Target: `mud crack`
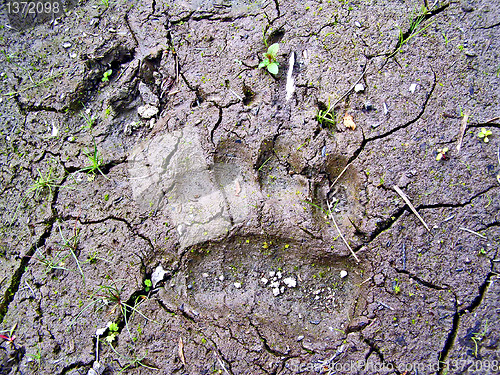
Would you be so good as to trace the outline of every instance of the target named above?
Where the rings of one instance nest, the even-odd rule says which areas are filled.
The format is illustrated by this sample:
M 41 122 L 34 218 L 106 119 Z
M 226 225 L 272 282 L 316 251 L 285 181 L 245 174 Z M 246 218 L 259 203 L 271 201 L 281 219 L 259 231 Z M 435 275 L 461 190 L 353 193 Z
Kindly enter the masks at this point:
M 444 346 L 442 350 L 438 355 L 439 369 L 436 375 L 443 375 L 445 370 L 445 362 L 447 358 L 450 351 L 454 345 L 459 328 L 460 323 L 460 319 L 462 315 L 473 312 L 482 302 L 486 294 L 492 278 L 497 275 L 493 270 L 494 265 L 492 263 L 492 270 L 488 274 L 484 282 L 480 285 L 478 294 L 470 304 L 470 305 L 458 311 L 456 311 L 453 317 L 452 327 L 445 342 Z

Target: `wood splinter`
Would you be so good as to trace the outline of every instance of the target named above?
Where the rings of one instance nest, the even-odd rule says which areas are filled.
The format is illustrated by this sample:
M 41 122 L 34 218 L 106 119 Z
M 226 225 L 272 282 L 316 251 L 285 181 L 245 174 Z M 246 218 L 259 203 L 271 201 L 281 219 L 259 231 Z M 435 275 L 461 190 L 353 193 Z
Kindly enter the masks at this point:
M 420 220 L 427 230 L 428 231 L 430 232 L 430 230 L 428 226 L 423 219 L 418 213 L 415 208 L 410 201 L 406 195 L 398 186 L 394 185 L 393 188 L 401 197 L 409 207 L 411 210 L 417 217 Z

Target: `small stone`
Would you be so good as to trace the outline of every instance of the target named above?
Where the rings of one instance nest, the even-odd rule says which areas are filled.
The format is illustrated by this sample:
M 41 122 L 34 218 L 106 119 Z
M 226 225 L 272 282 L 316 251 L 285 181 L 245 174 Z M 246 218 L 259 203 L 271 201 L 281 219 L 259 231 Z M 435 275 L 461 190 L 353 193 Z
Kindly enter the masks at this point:
M 205 278 L 206 278 L 210 275 L 207 273 L 202 273 L 202 277 Z
M 310 320 L 310 323 L 314 325 L 318 325 L 321 321 L 322 320 Z
M 355 21 L 355 26 L 359 28 L 363 27 L 362 26 L 362 25 L 359 21 Z
M 75 59 L 76 59 L 78 55 L 76 54 L 78 53 L 73 52 L 70 54 L 70 58 Z
M 220 277 L 219 275 L 219 280 L 222 281 L 226 280 L 225 279 L 223 275 L 221 275 Z
M 235 288 L 240 289 L 242 286 L 243 285 L 239 282 L 235 282 L 234 284 Z
M 63 48 L 67 49 L 71 47 L 73 45 L 71 44 L 72 43 L 66 42 L 62 44 Z
M 476 57 L 477 55 L 477 54 L 474 50 L 470 49 L 466 49 L 464 52 L 465 55 L 469 57 Z
M 160 264 L 154 271 L 151 276 L 151 280 L 153 288 L 160 282 L 163 281 L 164 277 L 167 272 L 163 269 L 162 265 Z
M 359 83 L 355 85 L 354 90 L 357 94 L 359 92 L 363 92 L 365 89 L 364 85 L 360 83 Z
M 342 270 L 340 273 L 340 277 L 342 278 L 346 277 L 348 273 L 346 272 L 348 271 Z
M 108 328 L 106 327 L 99 329 L 96 330 L 96 336 L 102 336 L 106 330 Z
M 280 281 L 275 281 L 271 283 L 270 286 L 272 288 L 279 288 L 280 283 L 278 282 Z
M 317 294 L 314 299 L 316 300 L 320 300 L 318 299 L 320 298 Z
M 412 83 L 409 88 L 409 90 L 412 94 L 413 93 L 416 91 L 417 85 L 416 83 Z
M 263 277 L 260 281 L 265 285 L 267 285 L 268 281 L 269 280 Z
M 283 285 L 280 289 L 280 292 L 283 293 L 284 293 L 285 289 L 285 288 Z
M 53 137 L 57 137 L 59 134 L 59 129 L 53 124 L 52 123 L 52 127 L 51 136 Z
M 138 107 L 138 112 L 139 116 L 145 119 L 149 119 L 153 117 L 158 114 L 159 111 L 158 108 L 148 104 L 143 106 Z
M 273 288 L 272 291 L 274 296 L 278 296 L 280 293 L 280 292 L 279 288 Z
M 276 273 L 274 271 L 270 271 L 269 274 L 270 277 L 274 277 Z
M 389 112 L 388 107 L 386 102 L 383 103 L 384 115 L 387 115 Z
M 297 283 L 294 277 L 288 277 L 283 280 L 283 281 L 286 286 L 290 288 L 292 288 L 296 287 Z
M 301 335 L 297 337 L 297 342 L 299 342 L 303 340 L 305 338 L 303 337 L 305 336 Z
M 277 278 L 280 279 L 282 278 L 282 274 L 279 270 L 276 274 Z

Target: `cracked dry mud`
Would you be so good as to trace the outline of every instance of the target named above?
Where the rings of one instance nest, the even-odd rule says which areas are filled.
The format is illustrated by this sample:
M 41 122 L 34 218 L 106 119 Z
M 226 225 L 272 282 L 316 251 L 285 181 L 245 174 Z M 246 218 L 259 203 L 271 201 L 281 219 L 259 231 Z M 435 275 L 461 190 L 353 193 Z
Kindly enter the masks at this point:
M 96 359 L 96 343 L 104 374 L 314 374 L 426 374 L 499 373 L 500 307 L 498 272 L 500 233 L 500 156 L 499 87 L 500 15 L 496 1 L 250 1 L 116 1 L 106 2 L 82 0 L 55 24 L 46 23 L 22 31 L 1 28 L 1 148 L 0 329 L 3 336 L 16 335 L 12 345 L 5 337 L 0 345 L 0 374 L 89 374 Z M 280 43 L 278 76 L 256 69 L 266 48 L 264 43 Z M 401 187 L 430 228 L 428 232 L 392 187 Z M 287 64 L 293 53 L 295 93 L 286 101 Z M 320 124 L 315 116 L 332 104 L 336 125 Z M 353 258 L 326 212 L 329 203 L 334 203 L 332 217 L 360 261 Z M 420 32 L 412 35 L 412 24 L 424 7 L 428 6 Z M 95 151 L 101 164 L 94 174 L 84 170 Z M 347 112 L 352 115 L 357 129 L 346 129 L 341 120 Z M 492 132 L 489 144 L 476 136 L 483 126 Z M 158 108 L 151 121 L 140 117 L 137 111 Z M 164 272 L 151 288 L 145 284 L 161 266 Z M 436 161 L 437 148 L 449 147 L 446 160 Z M 109 321 L 117 324 L 116 335 L 110 328 L 97 338 L 96 330 L 106 328 Z M 465 114 L 470 112 L 460 151 L 461 126 Z M 358 79 L 365 91 L 351 90 Z M 109 82 L 101 80 L 110 68 Z M 47 181 L 36 189 L 41 176 Z

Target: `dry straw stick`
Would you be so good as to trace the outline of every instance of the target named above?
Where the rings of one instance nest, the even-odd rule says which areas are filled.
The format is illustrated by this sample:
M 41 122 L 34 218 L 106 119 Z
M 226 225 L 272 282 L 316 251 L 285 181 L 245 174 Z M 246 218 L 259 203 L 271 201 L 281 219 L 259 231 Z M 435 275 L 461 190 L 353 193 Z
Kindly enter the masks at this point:
M 456 147 L 457 151 L 458 153 L 462 147 L 463 139 L 466 129 L 467 125 L 470 114 L 470 110 L 466 109 L 464 113 L 462 119 L 459 137 L 459 139 Z
M 328 215 L 329 219 L 331 219 L 335 226 L 341 238 L 350 251 L 353 256 L 358 263 L 360 262 L 359 258 L 357 256 L 344 237 L 341 232 L 332 214 L 332 208 L 330 202 L 327 201 L 328 208 L 329 210 Z
M 412 211 L 422 223 L 429 232 L 430 232 L 430 230 L 428 226 L 423 219 L 418 213 L 415 208 L 411 203 L 408 198 L 405 194 L 398 186 L 394 185 L 393 188 L 401 197 L 409 207 Z

